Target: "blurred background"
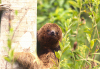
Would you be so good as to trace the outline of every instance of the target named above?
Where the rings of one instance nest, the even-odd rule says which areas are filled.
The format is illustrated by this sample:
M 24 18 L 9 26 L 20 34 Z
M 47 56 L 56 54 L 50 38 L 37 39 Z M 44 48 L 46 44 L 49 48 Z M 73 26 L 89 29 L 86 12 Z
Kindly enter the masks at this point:
M 100 33 L 100 1 L 98 0 L 38 0 L 37 3 L 37 30 L 38 30 L 46 23 L 55 23 L 61 27 L 63 33 L 63 37 L 65 37 L 66 35 L 65 47 L 67 43 L 70 42 L 69 47 L 63 54 L 61 58 L 63 61 L 65 57 L 67 59 L 66 62 L 62 63 L 61 68 L 63 69 L 63 68 L 80 69 L 80 68 L 83 69 L 85 68 L 88 69 L 89 67 L 85 65 L 91 64 L 90 68 L 92 67 L 96 68 L 94 64 L 93 66 L 90 60 L 90 64 L 85 61 L 79 59 L 84 59 L 84 60 L 88 58 L 88 57 L 92 59 L 92 60 L 96 59 L 96 60 L 100 61 L 99 51 L 100 37 L 99 39 Z M 76 47 L 74 47 L 75 45 L 76 42 Z M 73 58 L 75 59 L 70 59 Z M 98 64 L 97 61 L 96 63 Z M 74 48 L 74 52 L 73 50 Z M 98 54 L 97 56 L 97 52 Z M 100 66 L 100 63 L 99 64 Z

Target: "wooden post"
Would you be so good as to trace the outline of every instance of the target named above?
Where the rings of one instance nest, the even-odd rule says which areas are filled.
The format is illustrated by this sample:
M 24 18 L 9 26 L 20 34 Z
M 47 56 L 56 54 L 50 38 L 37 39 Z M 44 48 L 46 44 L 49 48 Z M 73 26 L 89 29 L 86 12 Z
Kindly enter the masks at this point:
M 3 47 L 7 47 L 7 35 L 9 31 L 9 26 L 13 28 L 14 29 L 14 33 L 12 37 L 12 48 L 16 49 L 15 50 L 15 51 L 20 52 L 31 52 L 36 53 L 36 37 L 37 39 L 36 35 L 37 31 L 36 33 L 37 25 L 36 23 L 37 19 L 37 0 L 2 0 L 2 4 L 0 5 L 4 5 L 2 6 L 7 8 L 3 9 L 3 11 L 1 19 L 1 31 L 0 35 L 1 33 L 0 40 L 0 69 L 11 69 L 11 68 L 10 64 L 5 61 L 2 56 L 5 55 L 7 55 L 7 53 L 4 49 Z M 16 65 L 17 66 L 15 63 L 14 68 L 15 69 L 17 69 Z

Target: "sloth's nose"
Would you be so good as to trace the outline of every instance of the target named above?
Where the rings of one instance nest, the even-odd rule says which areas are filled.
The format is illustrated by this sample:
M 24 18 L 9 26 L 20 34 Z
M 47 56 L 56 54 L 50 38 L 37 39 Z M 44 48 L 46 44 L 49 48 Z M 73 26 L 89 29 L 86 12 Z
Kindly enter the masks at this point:
M 51 31 L 51 35 L 55 35 L 55 31 Z

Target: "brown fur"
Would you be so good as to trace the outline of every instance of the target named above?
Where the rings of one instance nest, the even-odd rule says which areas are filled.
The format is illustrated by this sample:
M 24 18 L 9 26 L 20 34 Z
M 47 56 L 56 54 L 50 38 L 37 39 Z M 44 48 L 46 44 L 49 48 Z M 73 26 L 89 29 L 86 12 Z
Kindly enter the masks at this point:
M 41 61 L 36 59 L 39 59 L 34 56 L 33 55 L 32 53 L 20 52 L 15 52 L 14 54 L 14 58 L 18 63 L 21 68 L 22 69 L 42 69 L 43 66 Z M 41 67 L 40 65 L 41 62 Z M 38 62 L 39 62 L 39 63 L 38 64 Z M 39 66 L 40 66 L 40 67 L 39 68 Z
M 49 67 L 53 66 L 55 61 L 57 64 L 57 60 L 58 60 L 55 56 L 55 55 L 54 51 L 58 51 L 59 49 L 59 41 L 61 41 L 62 37 L 62 32 L 58 25 L 50 23 L 45 24 L 40 30 L 39 29 L 37 36 L 39 37 L 37 39 L 39 44 L 38 47 L 39 47 L 39 51 L 37 51 L 37 53 L 41 61 L 42 59 L 44 66 Z M 54 31 L 55 32 L 54 35 L 51 35 L 51 31 Z
M 50 23 L 46 23 L 42 28 L 41 27 L 37 34 L 37 49 L 38 47 L 37 52 L 39 63 L 38 65 L 37 61 L 33 62 L 36 58 L 34 58 L 34 56 L 30 53 L 20 52 L 22 53 L 18 52 L 20 53 L 15 53 L 15 57 L 18 63 L 24 67 L 24 69 L 43 69 L 47 68 L 45 69 L 52 67 L 56 62 L 57 64 L 58 60 L 55 55 L 54 51 L 58 51 L 60 49 L 59 46 L 59 41 L 61 41 L 62 37 L 62 32 L 59 26 L 55 24 Z

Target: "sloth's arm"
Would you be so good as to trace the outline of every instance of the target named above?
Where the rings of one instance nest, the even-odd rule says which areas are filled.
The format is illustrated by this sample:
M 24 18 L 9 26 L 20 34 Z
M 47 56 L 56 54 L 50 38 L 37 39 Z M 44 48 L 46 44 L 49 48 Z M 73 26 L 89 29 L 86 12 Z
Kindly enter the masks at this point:
M 32 55 L 34 54 L 23 52 L 15 52 L 14 55 L 14 60 L 18 62 L 18 64 L 24 68 L 25 69 L 34 69 L 35 67 L 33 66 L 37 66 L 38 68 L 38 65 L 36 61 L 34 60 L 36 60 L 34 56 Z

